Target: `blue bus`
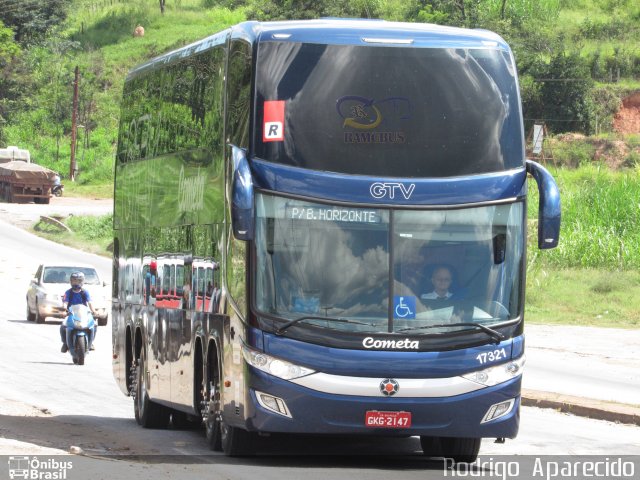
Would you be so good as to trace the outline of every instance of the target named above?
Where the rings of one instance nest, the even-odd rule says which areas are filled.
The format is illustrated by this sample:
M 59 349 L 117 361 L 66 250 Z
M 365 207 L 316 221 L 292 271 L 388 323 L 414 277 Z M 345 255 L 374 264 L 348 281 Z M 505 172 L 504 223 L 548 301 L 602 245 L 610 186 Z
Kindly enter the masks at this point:
M 256 453 L 257 437 L 276 433 L 387 436 L 419 436 L 425 455 L 474 461 L 483 438 L 514 438 L 518 431 L 523 366 L 528 174 L 536 180 L 539 189 L 538 248 L 547 249 L 558 245 L 561 205 L 557 185 L 545 168 L 525 158 L 522 112 L 514 58 L 506 42 L 489 31 L 367 20 L 329 19 L 270 23 L 245 22 L 133 68 L 125 81 L 115 170 L 113 288 L 113 372 L 122 392 L 133 397 L 136 420 L 144 427 L 203 425 L 210 447 L 234 457 Z

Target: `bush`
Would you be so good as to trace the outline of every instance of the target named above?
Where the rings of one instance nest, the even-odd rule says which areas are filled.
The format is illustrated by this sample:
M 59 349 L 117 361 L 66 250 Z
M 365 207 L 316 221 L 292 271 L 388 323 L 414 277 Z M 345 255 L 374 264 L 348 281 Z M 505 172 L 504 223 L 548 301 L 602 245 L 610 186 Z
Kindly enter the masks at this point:
M 96 240 L 106 238 L 110 238 L 112 235 L 112 226 L 113 218 L 111 214 L 109 215 L 101 216 L 97 217 L 93 216 L 75 216 L 69 217 L 66 223 L 69 228 L 80 237 L 87 240 Z

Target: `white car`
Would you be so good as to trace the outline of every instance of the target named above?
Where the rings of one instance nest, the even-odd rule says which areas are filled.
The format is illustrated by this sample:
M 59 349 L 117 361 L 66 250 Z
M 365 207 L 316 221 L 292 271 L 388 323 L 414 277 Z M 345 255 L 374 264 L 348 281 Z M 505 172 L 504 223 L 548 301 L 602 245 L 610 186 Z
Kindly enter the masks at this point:
M 26 295 L 27 309 L 27 320 L 43 323 L 47 317 L 64 318 L 68 315 L 63 306 L 62 300 L 65 292 L 70 288 L 70 277 L 72 273 L 79 272 L 84 273 L 85 277 L 83 288 L 89 292 L 92 306 L 96 312 L 96 320 L 100 326 L 107 325 L 109 306 L 109 296 L 106 283 L 101 280 L 95 268 L 89 265 L 76 265 L 42 264 L 38 268 L 34 277 L 31 281 Z

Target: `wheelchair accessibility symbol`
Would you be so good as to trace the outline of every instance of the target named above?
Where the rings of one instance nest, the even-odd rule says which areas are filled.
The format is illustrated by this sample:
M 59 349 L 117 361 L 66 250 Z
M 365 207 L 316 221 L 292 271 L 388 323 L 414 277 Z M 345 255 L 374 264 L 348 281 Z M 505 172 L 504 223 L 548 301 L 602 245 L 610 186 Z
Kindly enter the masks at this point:
M 416 309 L 416 298 L 413 296 L 394 296 L 394 318 L 403 319 L 415 319 Z

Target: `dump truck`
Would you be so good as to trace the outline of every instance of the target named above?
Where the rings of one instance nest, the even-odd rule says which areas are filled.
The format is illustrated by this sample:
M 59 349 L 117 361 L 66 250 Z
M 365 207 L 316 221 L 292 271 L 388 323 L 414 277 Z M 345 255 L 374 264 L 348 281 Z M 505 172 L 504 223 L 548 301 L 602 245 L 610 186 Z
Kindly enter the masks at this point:
M 42 166 L 21 160 L 15 160 L 4 163 L 0 163 L 0 194 L 3 199 L 10 203 L 27 203 L 31 201 L 40 204 L 49 204 L 52 194 L 52 189 L 56 181 L 57 173 L 54 171 Z

